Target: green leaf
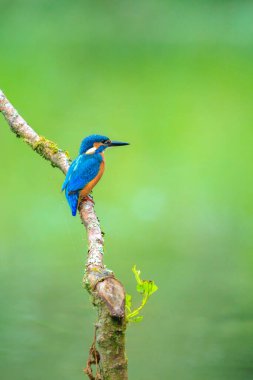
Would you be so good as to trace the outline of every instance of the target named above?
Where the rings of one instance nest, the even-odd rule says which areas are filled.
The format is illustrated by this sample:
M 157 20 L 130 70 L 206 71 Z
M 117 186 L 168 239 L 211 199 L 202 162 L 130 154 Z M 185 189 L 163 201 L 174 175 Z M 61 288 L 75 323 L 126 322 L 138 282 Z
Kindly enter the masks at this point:
M 143 320 L 143 316 L 139 316 L 132 318 L 128 321 L 131 322 L 138 323 L 142 321 Z
M 149 297 L 151 295 L 158 290 L 158 289 L 157 285 L 153 282 L 155 281 L 148 281 L 148 293 Z

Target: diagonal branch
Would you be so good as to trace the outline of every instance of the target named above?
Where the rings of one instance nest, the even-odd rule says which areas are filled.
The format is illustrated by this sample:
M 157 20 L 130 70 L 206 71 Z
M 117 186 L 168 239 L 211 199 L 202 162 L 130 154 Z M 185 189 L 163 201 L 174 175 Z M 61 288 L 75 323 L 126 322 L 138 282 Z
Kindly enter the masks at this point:
M 88 238 L 88 254 L 86 264 L 86 273 L 84 278 L 84 282 L 88 290 L 92 294 L 94 304 L 98 306 L 99 318 L 97 326 L 97 342 L 100 348 L 101 360 L 103 379 L 127 379 L 127 362 L 125 356 L 125 320 L 124 316 L 125 302 L 125 292 L 123 286 L 115 277 L 113 273 L 104 266 L 103 257 L 103 251 L 104 241 L 103 236 L 98 219 L 94 210 L 94 204 L 89 200 L 82 203 L 79 208 L 80 218 L 86 229 Z M 36 152 L 50 162 L 52 166 L 58 167 L 65 175 L 70 165 L 70 158 L 67 152 L 59 149 L 55 143 L 36 133 L 19 114 L 0 89 L 0 110 L 14 133 L 21 138 Z M 112 335 L 117 334 L 116 338 Z
M 8 123 L 11 129 L 17 136 L 22 138 L 31 148 L 46 159 L 50 161 L 52 165 L 58 167 L 65 175 L 69 167 L 70 160 L 68 152 L 60 150 L 55 143 L 51 141 L 46 139 L 42 136 L 39 136 L 27 123 L 18 113 L 16 109 L 13 106 L 8 100 L 2 91 L 0 89 L 0 110 Z

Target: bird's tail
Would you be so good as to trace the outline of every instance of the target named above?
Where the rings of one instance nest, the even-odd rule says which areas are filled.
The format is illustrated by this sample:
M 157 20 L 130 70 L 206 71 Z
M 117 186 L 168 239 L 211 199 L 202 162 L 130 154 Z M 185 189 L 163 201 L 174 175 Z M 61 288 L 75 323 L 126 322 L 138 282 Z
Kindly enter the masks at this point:
M 76 216 L 78 204 L 78 200 L 79 194 L 78 192 L 73 193 L 69 193 L 67 189 L 66 190 L 66 197 L 72 212 L 72 216 Z

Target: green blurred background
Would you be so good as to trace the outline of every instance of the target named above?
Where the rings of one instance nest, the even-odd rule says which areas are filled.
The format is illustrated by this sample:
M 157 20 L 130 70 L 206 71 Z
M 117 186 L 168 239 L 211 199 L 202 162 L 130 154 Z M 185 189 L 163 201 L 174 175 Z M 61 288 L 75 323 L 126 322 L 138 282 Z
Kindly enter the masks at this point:
M 112 1 L 98 1 L 0 0 L 0 86 L 24 117 L 39 133 L 56 142 L 74 157 L 77 153 L 81 139 L 92 133 L 106 134 L 111 138 L 131 142 L 130 147 L 106 151 L 107 171 L 94 192 L 97 212 L 106 235 L 106 265 L 115 271 L 130 293 L 136 293 L 131 267 L 136 263 L 144 278 L 154 279 L 159 287 L 144 311 L 144 322 L 128 327 L 127 340 L 130 380 L 174 379 L 179 380 L 253 380 L 253 237 L 253 177 L 252 173 L 253 147 L 253 1 L 164 1 L 160 0 Z M 60 191 L 63 176 L 11 134 L 2 116 L 0 122 L 1 151 L 0 286 L 0 373 L 3 380 L 57 380 L 82 379 L 96 314 L 81 283 L 86 253 L 86 237 L 79 218 L 73 218 L 63 195 Z

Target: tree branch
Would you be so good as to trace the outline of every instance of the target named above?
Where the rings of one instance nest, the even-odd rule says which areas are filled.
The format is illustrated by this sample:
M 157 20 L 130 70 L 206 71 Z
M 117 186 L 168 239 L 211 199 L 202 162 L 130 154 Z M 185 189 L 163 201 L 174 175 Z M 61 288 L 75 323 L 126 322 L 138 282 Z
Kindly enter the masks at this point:
M 8 100 L 2 91 L 0 89 L 0 110 L 8 123 L 11 129 L 17 136 L 22 138 L 35 151 L 46 159 L 50 161 L 52 165 L 58 167 L 65 175 L 69 167 L 70 159 L 68 152 L 60 150 L 55 143 L 51 141 L 46 139 L 42 136 L 39 136 L 27 123 L 18 113 L 16 109 L 13 106 Z
M 103 236 L 98 219 L 94 210 L 94 204 L 88 200 L 80 204 L 79 211 L 81 220 L 85 227 L 87 232 L 88 242 L 88 254 L 86 264 L 86 272 L 84 278 L 84 284 L 93 297 L 93 302 L 98 308 L 98 321 L 96 328 L 97 343 L 99 348 L 101 373 L 103 380 L 127 380 L 127 362 L 125 354 L 125 331 L 126 327 L 125 318 L 125 292 L 123 286 L 115 277 L 112 271 L 107 270 L 103 262 L 103 251 L 104 241 Z M 22 138 L 33 150 L 50 162 L 52 166 L 57 167 L 65 174 L 68 170 L 70 163 L 70 158 L 67 152 L 59 149 L 55 143 L 37 134 L 18 113 L 0 89 L 0 111 L 8 123 L 11 129 L 17 136 Z

